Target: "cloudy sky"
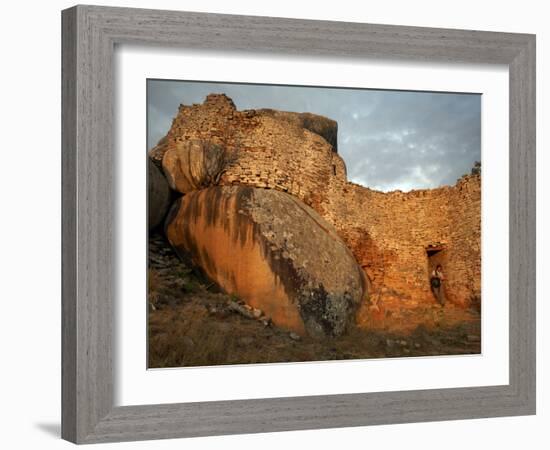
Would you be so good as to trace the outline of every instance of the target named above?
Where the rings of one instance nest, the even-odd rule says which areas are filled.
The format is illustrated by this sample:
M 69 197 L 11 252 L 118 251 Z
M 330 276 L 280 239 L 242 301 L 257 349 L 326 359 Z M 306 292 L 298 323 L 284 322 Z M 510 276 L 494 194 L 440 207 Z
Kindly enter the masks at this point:
M 148 80 L 148 148 L 152 148 L 167 132 L 180 104 L 202 103 L 208 93 L 224 93 L 233 99 L 237 109 L 271 108 L 288 111 L 309 112 L 330 117 L 338 122 L 338 151 L 346 163 L 349 180 L 374 189 L 384 191 L 432 188 L 447 184 L 452 185 L 462 175 L 469 172 L 475 161 L 481 161 L 481 96 L 477 94 L 458 94 L 350 89 L 213 83 L 155 80 Z

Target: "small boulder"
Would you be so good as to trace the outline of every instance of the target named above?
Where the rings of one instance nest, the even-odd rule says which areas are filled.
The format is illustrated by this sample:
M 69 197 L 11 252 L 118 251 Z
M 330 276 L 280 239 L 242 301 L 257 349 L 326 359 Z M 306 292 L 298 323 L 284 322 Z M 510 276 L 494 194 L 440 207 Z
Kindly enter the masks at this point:
M 297 334 L 293 332 L 290 332 L 289 335 L 290 338 L 295 341 L 299 341 L 301 339 L 300 335 Z
M 148 158 L 148 204 L 148 227 L 150 231 L 163 222 L 170 205 L 170 200 L 171 194 L 169 186 L 164 176 L 154 163 Z

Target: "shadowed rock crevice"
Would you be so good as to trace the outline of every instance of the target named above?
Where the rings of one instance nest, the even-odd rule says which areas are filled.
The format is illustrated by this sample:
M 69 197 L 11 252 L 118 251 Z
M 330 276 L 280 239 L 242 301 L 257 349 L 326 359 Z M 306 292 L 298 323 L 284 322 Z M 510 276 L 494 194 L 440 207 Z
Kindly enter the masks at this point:
M 172 194 L 165 178 L 159 169 L 148 158 L 147 162 L 148 168 L 147 184 L 148 188 L 147 203 L 148 201 L 148 227 L 150 231 L 162 224 L 166 214 L 170 206 L 170 201 Z

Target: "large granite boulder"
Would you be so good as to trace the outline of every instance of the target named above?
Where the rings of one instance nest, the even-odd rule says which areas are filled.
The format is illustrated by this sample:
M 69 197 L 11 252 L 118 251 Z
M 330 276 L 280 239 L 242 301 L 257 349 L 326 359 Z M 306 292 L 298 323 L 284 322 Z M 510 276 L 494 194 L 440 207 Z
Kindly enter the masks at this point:
M 150 231 L 155 228 L 163 222 L 170 205 L 171 192 L 168 184 L 164 176 L 154 163 L 148 158 L 148 227 Z
M 165 229 L 169 241 L 181 256 L 190 257 L 195 264 L 201 267 L 206 275 L 228 293 L 237 295 L 251 306 L 262 310 L 279 326 L 303 335 L 308 334 L 316 337 L 341 335 L 354 320 L 356 310 L 366 292 L 365 277 L 350 251 L 331 226 L 312 209 L 291 195 L 275 190 L 268 190 L 244 186 L 216 186 L 186 194 L 176 202 L 167 217 Z
M 187 139 L 178 141 L 171 145 L 164 155 L 162 161 L 162 167 L 171 188 L 181 193 L 186 193 L 203 188 L 208 186 L 217 184 L 226 164 L 227 160 L 226 151 L 222 145 L 199 139 Z

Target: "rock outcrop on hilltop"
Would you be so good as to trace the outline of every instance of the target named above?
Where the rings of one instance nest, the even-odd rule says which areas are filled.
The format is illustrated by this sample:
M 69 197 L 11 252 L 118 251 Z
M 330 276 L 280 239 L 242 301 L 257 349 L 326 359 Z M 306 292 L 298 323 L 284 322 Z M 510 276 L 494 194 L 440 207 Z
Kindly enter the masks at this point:
M 284 191 L 299 198 L 317 210 L 328 201 L 328 180 L 335 174 L 345 180 L 345 164 L 331 143 L 336 143 L 337 123 L 321 116 L 266 110 L 254 110 L 238 111 L 232 101 L 227 96 L 210 94 L 202 105 L 181 105 L 168 133 L 150 152 L 150 157 L 164 172 L 168 180 L 182 179 L 182 166 L 179 162 L 186 162 L 186 152 L 190 142 L 200 141 L 209 146 L 218 146 L 224 150 L 225 165 L 218 182 L 223 185 L 240 184 Z M 200 163 L 191 162 L 189 170 L 196 170 Z M 304 128 L 304 123 L 319 133 Z
M 278 271 L 271 266 L 283 243 L 274 243 L 262 234 L 257 217 L 260 202 L 270 198 L 271 205 L 264 213 L 271 216 L 271 227 L 286 223 L 287 229 L 278 228 L 282 236 L 289 233 L 296 236 L 295 229 L 318 229 L 321 222 L 327 236 L 319 234 L 304 242 L 308 245 L 319 238 L 317 249 L 307 251 L 322 254 L 325 242 L 343 242 L 361 268 L 369 295 L 361 295 L 362 303 L 357 317 L 359 325 L 363 325 L 364 310 L 375 310 L 380 317 L 398 317 L 402 309 L 435 303 L 430 289 L 429 276 L 435 262 L 443 264 L 446 277 L 445 294 L 449 303 L 462 307 L 469 307 L 474 299 L 479 299 L 481 283 L 481 178 L 479 174 L 464 176 L 456 185 L 404 193 L 400 191 L 382 193 L 347 181 L 346 165 L 337 152 L 337 124 L 334 120 L 308 113 L 295 113 L 265 109 L 238 111 L 231 99 L 222 94 L 210 94 L 202 104 L 181 105 L 168 133 L 148 154 L 181 198 L 167 221 L 167 231 L 174 246 L 189 253 L 209 276 L 227 290 L 257 303 L 259 296 L 248 291 L 257 282 L 279 293 L 264 301 L 270 303 L 269 309 L 282 326 L 317 334 L 321 328 L 325 334 L 340 333 L 351 320 L 357 297 L 357 289 L 348 289 L 347 276 L 356 276 L 354 267 L 343 253 L 333 261 L 333 270 L 350 270 L 335 274 L 345 287 L 344 291 L 329 288 L 323 277 L 310 275 L 300 280 L 307 285 L 323 286 L 327 293 L 339 292 L 321 309 L 325 313 L 336 305 L 338 312 L 328 325 L 309 318 L 305 298 L 297 293 L 294 262 Z M 225 253 L 215 254 L 217 241 L 249 262 L 256 258 L 264 267 L 261 277 L 245 279 L 232 271 L 238 270 L 237 258 Z M 241 225 L 253 235 L 254 248 L 246 251 L 233 240 L 228 230 L 240 230 Z M 211 196 L 224 207 L 218 211 L 203 203 Z M 253 210 L 238 207 L 237 213 L 230 208 L 239 201 L 256 205 Z M 274 198 L 289 206 L 287 211 L 273 208 Z M 235 266 L 218 270 L 223 258 L 229 258 Z M 354 293 L 343 303 L 337 297 L 348 291 Z M 201 235 L 203 228 L 214 234 L 209 239 Z M 309 207 L 318 214 L 319 219 L 312 220 Z M 195 217 L 199 211 L 210 211 L 205 217 Z M 226 191 L 231 186 L 236 186 L 237 192 Z M 208 228 L 214 218 L 218 226 Z
M 174 248 L 183 256 L 187 256 L 226 292 L 238 296 L 248 304 L 263 311 L 278 325 L 300 334 L 320 337 L 342 335 L 355 318 L 355 313 L 365 293 L 366 282 L 364 274 L 349 250 L 333 228 L 312 209 L 291 195 L 275 190 L 260 189 L 247 186 L 217 186 L 192 192 L 181 198 L 173 207 L 166 222 L 166 236 Z

